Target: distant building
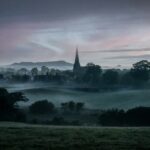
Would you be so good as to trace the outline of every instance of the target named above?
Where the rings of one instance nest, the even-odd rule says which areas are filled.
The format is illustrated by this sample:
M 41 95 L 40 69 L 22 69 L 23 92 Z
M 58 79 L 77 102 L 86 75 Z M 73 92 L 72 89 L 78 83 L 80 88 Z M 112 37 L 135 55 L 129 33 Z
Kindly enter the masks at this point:
M 76 50 L 75 60 L 73 68 L 73 72 L 77 75 L 80 74 L 81 69 L 79 57 L 78 51 L 78 47 Z

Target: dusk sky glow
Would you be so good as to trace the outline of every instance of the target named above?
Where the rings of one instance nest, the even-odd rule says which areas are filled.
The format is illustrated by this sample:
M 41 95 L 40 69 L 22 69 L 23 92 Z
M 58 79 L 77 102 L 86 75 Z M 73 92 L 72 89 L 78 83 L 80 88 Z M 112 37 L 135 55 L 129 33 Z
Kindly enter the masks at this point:
M 150 59 L 150 0 L 11 0 L 1 0 L 0 3 L 0 65 L 23 61 L 34 61 L 32 62 L 41 61 L 64 60 L 71 62 L 74 62 L 75 49 L 77 45 L 79 48 L 79 53 L 82 66 L 89 62 L 91 62 L 104 66 L 118 66 L 116 65 L 128 66 L 137 61 L 144 59 Z

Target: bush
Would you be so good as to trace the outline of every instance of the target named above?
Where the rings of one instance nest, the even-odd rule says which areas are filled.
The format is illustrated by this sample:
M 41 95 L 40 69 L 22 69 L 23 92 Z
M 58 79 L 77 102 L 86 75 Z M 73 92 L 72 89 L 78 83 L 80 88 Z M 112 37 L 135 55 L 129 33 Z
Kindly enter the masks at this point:
M 64 119 L 63 117 L 54 117 L 51 122 L 52 125 L 66 125 L 67 123 Z
M 128 125 L 133 126 L 150 126 L 150 118 L 149 120 L 150 112 L 150 107 L 139 107 L 131 109 L 126 112 L 125 120 Z
M 82 111 L 84 107 L 84 103 L 80 102 L 75 103 L 74 101 L 68 101 L 70 102 L 61 103 L 61 106 L 62 110 L 68 112 L 66 111 L 75 112 L 75 111 L 78 112 Z
M 49 102 L 46 100 L 40 100 L 42 101 L 38 101 L 32 104 L 29 108 L 30 112 L 34 114 L 44 114 L 53 113 L 55 109 L 55 107 L 53 103 Z
M 26 119 L 26 117 L 24 113 L 18 108 L 16 103 L 20 101 L 23 101 L 24 102 L 28 100 L 24 95 L 23 93 L 19 92 L 10 93 L 4 88 L 0 88 L 0 121 L 25 121 Z
M 109 86 L 110 84 L 112 86 L 118 84 L 119 76 L 118 72 L 114 70 L 107 70 L 104 74 L 103 72 L 102 79 L 102 80 L 104 84 L 105 85 Z
M 136 107 L 138 108 L 129 109 L 129 110 L 125 112 L 122 110 L 115 109 L 104 111 L 99 117 L 99 124 L 105 126 L 150 126 L 150 118 L 149 120 L 150 112 L 150 107 Z
M 101 125 L 108 126 L 123 126 L 124 124 L 124 118 L 125 114 L 124 116 L 125 112 L 123 110 L 113 109 L 112 110 L 108 110 L 103 112 L 99 117 L 99 122 Z

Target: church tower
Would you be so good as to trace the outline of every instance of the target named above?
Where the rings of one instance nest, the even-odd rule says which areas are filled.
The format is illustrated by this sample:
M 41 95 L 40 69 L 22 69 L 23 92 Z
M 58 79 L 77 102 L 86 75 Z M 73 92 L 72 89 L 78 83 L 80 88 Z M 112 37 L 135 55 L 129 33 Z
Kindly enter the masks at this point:
M 79 57 L 78 52 L 78 48 L 76 48 L 75 63 L 74 61 L 73 71 L 76 75 L 77 74 L 79 73 L 81 68 L 80 65 Z

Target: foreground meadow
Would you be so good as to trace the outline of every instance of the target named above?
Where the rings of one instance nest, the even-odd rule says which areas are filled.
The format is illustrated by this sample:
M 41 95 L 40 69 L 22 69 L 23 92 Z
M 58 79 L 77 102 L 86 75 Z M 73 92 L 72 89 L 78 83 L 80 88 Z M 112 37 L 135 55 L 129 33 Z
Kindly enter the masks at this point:
M 96 128 L 86 127 L 69 127 L 41 126 L 19 125 L 21 124 L 15 125 L 8 125 L 2 124 L 4 125 L 0 125 L 0 149 L 3 150 L 138 150 L 136 149 L 143 150 L 149 150 L 150 148 L 150 128 L 100 128 L 94 127 Z

